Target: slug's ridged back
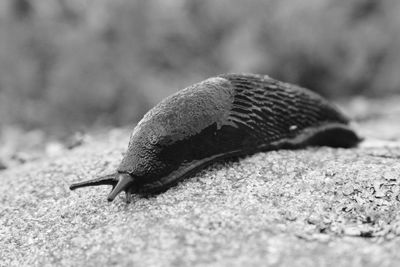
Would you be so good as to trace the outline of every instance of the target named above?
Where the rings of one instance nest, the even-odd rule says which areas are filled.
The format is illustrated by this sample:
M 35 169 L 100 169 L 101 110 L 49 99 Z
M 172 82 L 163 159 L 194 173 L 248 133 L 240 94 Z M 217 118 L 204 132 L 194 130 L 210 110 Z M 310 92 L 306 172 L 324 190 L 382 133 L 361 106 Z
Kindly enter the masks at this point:
M 318 95 L 306 89 L 272 79 L 267 76 L 251 75 L 227 74 L 229 75 L 220 75 L 229 81 L 234 89 L 234 101 L 231 108 L 229 119 L 235 127 L 244 131 L 261 145 L 263 143 L 268 145 L 273 143 L 296 138 L 306 131 L 316 131 L 320 128 L 327 127 L 331 125 L 348 125 L 348 120 L 338 109 Z M 328 140 L 326 140 L 326 145 L 330 145 Z

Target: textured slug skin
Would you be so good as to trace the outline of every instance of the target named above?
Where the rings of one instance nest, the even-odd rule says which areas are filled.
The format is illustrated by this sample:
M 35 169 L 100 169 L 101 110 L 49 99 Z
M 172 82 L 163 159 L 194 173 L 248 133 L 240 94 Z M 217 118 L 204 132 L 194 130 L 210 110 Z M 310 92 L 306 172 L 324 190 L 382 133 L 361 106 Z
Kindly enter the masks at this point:
M 227 74 L 211 78 L 182 90 L 164 100 L 148 112 L 135 128 L 132 134 L 127 151 L 116 173 L 71 185 L 71 190 L 83 187 L 101 185 L 112 185 L 112 190 L 107 198 L 110 202 L 122 191 L 126 191 L 128 203 L 132 192 L 146 194 L 163 190 L 213 162 L 227 158 L 248 155 L 261 151 L 301 148 L 307 146 L 325 146 L 349 148 L 357 145 L 361 140 L 348 125 L 348 119 L 332 105 L 316 94 L 306 89 L 277 81 L 266 76 L 247 74 Z
M 278 81 L 265 76 L 246 74 L 227 74 L 211 78 L 191 86 L 165 99 L 146 114 L 133 131 L 127 152 L 118 169 L 118 173 L 129 174 L 135 182 L 130 185 L 129 192 L 148 193 L 162 190 L 177 182 L 213 162 L 225 158 L 247 155 L 260 151 L 301 148 L 307 146 L 328 146 L 349 148 L 357 145 L 361 140 L 348 125 L 348 119 L 332 105 L 318 95 L 306 89 Z

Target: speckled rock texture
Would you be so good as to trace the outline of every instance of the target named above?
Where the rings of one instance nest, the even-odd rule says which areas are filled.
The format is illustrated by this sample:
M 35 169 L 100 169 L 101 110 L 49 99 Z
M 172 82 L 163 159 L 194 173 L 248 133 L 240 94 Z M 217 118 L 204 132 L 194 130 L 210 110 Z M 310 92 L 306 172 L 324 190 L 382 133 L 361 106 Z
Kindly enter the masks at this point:
M 217 163 L 161 194 L 145 198 L 135 196 L 131 204 L 126 204 L 122 194 L 112 203 L 107 202 L 108 186 L 81 189 L 73 192 L 68 189 L 69 184 L 115 171 L 128 144 L 129 131 L 121 130 L 112 131 L 107 137 L 97 138 L 58 157 L 47 158 L 0 171 L 0 266 L 232 266 L 400 266 L 400 113 L 362 119 L 358 127 L 360 132 L 368 137 L 361 147 L 353 149 L 312 148 L 294 151 L 284 150 L 257 154 L 233 162 Z M 389 143 L 375 140 L 381 136 L 392 139 Z M 367 139 L 372 131 L 375 139 Z

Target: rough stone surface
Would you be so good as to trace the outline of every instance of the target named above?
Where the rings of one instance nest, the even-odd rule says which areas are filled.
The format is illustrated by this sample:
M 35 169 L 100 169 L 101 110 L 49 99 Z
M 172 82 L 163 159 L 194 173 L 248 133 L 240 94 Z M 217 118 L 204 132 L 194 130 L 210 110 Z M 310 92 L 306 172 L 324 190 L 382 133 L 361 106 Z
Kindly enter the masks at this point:
M 132 204 L 126 204 L 122 195 L 110 204 L 105 200 L 110 189 L 106 186 L 82 189 L 72 192 L 67 187 L 72 183 L 112 172 L 118 165 L 126 148 L 129 136 L 128 131 L 112 131 L 107 138 L 97 138 L 60 156 L 43 159 L 0 171 L 0 266 L 244 266 L 400 266 L 400 143 L 399 118 L 398 114 L 388 121 L 383 117 L 362 122 L 358 127 L 363 133 L 374 132 L 375 138 L 392 136 L 392 142 L 367 141 L 361 148 L 351 149 L 313 148 L 295 151 L 284 150 L 258 154 L 233 162 L 215 164 L 165 192 L 148 198 L 134 197 Z M 385 125 L 385 131 L 379 134 L 375 125 Z

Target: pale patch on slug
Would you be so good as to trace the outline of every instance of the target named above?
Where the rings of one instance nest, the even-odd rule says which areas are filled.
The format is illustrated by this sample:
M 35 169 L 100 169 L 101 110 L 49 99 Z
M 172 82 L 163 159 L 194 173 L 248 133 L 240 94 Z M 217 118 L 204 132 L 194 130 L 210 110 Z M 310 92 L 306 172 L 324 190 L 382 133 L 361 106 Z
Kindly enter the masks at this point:
M 217 128 L 220 129 L 228 116 L 231 105 L 234 99 L 230 86 L 230 82 L 224 78 L 214 77 L 184 89 L 160 102 L 157 109 L 153 109 L 147 113 L 134 130 L 132 136 L 136 135 L 141 131 L 146 131 L 150 142 L 153 140 L 158 140 L 163 143 L 168 144 L 169 139 L 178 140 L 182 140 L 187 138 L 200 132 L 205 128 L 215 123 L 217 124 Z M 193 123 L 182 123 L 190 120 Z

